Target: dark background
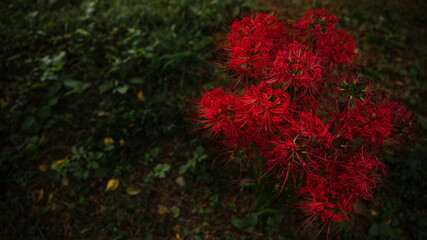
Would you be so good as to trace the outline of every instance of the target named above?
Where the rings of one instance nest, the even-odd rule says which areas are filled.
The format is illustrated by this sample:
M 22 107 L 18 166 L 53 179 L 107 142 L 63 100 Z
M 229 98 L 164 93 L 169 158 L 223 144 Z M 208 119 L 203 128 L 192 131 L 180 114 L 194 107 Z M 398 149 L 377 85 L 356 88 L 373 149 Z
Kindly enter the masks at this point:
M 247 181 L 257 175 L 256 170 L 239 166 L 239 157 L 224 152 L 206 139 L 199 138 L 200 132 L 193 131 L 187 115 L 191 101 L 198 99 L 204 91 L 227 80 L 227 74 L 213 67 L 211 62 L 218 58 L 212 39 L 213 32 L 225 31 L 235 16 L 248 16 L 252 10 L 269 12 L 274 10 L 280 20 L 298 20 L 309 7 L 326 7 L 341 18 L 340 23 L 357 40 L 359 55 L 366 58 L 362 74 L 382 86 L 386 93 L 393 93 L 396 101 L 406 105 L 416 115 L 414 146 L 409 151 L 400 151 L 384 160 L 388 171 L 383 188 L 378 190 L 374 200 L 359 205 L 353 224 L 339 223 L 330 232 L 330 239 L 336 239 L 335 230 L 342 239 L 427 239 L 426 200 L 426 86 L 425 5 L 415 1 L 305 1 L 157 0 L 66 1 L 52 0 L 10 0 L 0 2 L 0 117 L 0 155 L 1 193 L 0 210 L 0 239 L 313 239 L 321 228 L 305 231 L 298 229 L 302 212 L 286 207 L 286 195 L 277 204 L 272 204 L 274 184 Z M 108 182 L 120 185 L 106 190 Z M 324 240 L 327 231 L 323 231 L 319 237 Z

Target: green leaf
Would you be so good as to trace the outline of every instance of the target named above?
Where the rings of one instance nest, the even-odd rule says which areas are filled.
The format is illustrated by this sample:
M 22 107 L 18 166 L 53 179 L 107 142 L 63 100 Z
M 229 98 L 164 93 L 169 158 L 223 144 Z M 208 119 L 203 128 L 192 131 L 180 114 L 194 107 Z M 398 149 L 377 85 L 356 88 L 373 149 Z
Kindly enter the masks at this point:
M 188 161 L 186 164 L 179 167 L 179 174 L 181 175 L 185 173 L 188 169 L 190 166 L 188 163 Z
M 208 157 L 207 156 L 207 155 L 203 153 L 204 150 L 202 146 L 198 146 L 200 147 L 197 147 L 195 151 L 193 153 L 193 158 L 197 160 L 199 162 L 200 162 Z
M 166 174 L 165 173 L 169 171 L 171 167 L 169 164 L 157 164 L 154 169 L 154 176 L 158 178 L 165 178 L 166 176 Z
M 248 229 L 249 232 L 253 232 L 258 221 L 258 214 L 252 212 L 248 218 L 239 219 L 241 218 L 234 219 L 232 222 L 232 225 L 241 230 L 246 229 Z
M 153 148 L 150 152 L 151 157 L 155 158 L 156 157 L 157 157 L 160 152 L 160 148 Z
M 145 81 L 141 78 L 132 78 L 130 81 L 130 83 L 137 84 L 143 84 L 144 82 Z
M 378 236 L 379 234 L 379 227 L 377 223 L 373 223 L 369 229 L 369 235 L 374 236 Z
M 55 96 L 61 88 L 61 84 L 59 82 L 55 82 L 51 85 L 53 86 L 50 86 L 49 91 L 47 95 L 48 98 L 51 98 Z
M 258 221 L 258 215 L 255 213 L 251 213 L 248 219 L 249 225 L 250 226 L 248 230 L 251 232 L 254 230 L 256 225 Z
M 55 55 L 51 58 L 51 63 L 54 65 L 63 65 L 66 61 L 66 53 L 65 51 L 61 51 Z
M 100 168 L 99 167 L 99 163 L 95 161 L 91 162 L 91 168 L 96 169 Z
M 48 105 L 51 106 L 52 106 L 58 103 L 59 99 L 59 96 L 55 96 L 57 97 L 52 98 L 48 101 Z
M 86 170 L 83 175 L 82 177 L 83 179 L 87 179 L 89 176 L 89 172 L 90 171 Z
M 122 86 L 117 88 L 117 91 L 121 94 L 126 94 L 127 90 L 128 92 L 129 86 L 128 85 L 124 85 Z
M 81 81 L 79 81 L 71 79 L 65 79 L 64 81 L 64 85 L 69 88 L 73 89 L 74 88 L 81 88 L 81 87 L 84 83 Z
M 44 106 L 38 109 L 38 114 L 41 118 L 46 119 L 50 117 L 52 113 L 52 111 L 51 107 L 48 106 Z
M 100 92 L 103 93 L 109 90 L 113 87 L 113 83 L 112 81 L 108 81 L 106 82 L 100 86 L 99 87 Z
M 155 174 L 152 170 L 151 173 L 150 171 L 144 179 L 145 184 L 146 183 L 150 183 L 154 182 Z
M 97 3 L 93 2 L 84 2 L 80 5 L 80 9 L 84 11 L 86 15 L 89 15 L 95 11 L 95 4 Z
M 246 7 L 250 8 L 254 10 L 263 10 L 267 8 L 261 5 L 255 0 L 248 0 L 246 1 L 240 6 L 245 7 Z
M 172 213 L 174 218 L 175 218 L 179 217 L 180 213 L 180 209 L 178 207 L 174 206 L 170 208 L 170 209 Z
M 237 219 L 232 220 L 232 225 L 237 228 L 241 230 L 245 229 L 247 226 L 247 222 L 242 219 L 239 218 L 235 218 Z
M 420 114 L 416 114 L 417 119 L 421 126 L 424 130 L 427 130 L 427 119 L 425 118 Z
M 76 30 L 76 34 L 79 34 L 83 36 L 89 36 L 90 34 L 90 32 L 84 29 L 80 28 Z
M 46 83 L 35 83 L 31 85 L 31 88 L 34 89 L 42 87 L 45 87 L 46 85 Z
M 147 234 L 144 239 L 145 240 L 153 240 L 153 235 L 151 234 Z
M 34 126 L 36 123 L 36 121 L 34 117 L 33 116 L 30 116 L 26 117 L 22 125 L 22 129 L 25 131 L 27 131 L 34 127 Z
M 115 148 L 113 144 L 107 144 L 109 145 L 105 145 L 104 150 L 106 151 L 110 151 L 114 149 Z
M 46 56 L 40 59 L 40 61 L 41 65 L 40 63 L 40 68 L 44 69 L 48 68 L 51 63 L 52 63 L 52 58 L 51 60 L 50 56 Z

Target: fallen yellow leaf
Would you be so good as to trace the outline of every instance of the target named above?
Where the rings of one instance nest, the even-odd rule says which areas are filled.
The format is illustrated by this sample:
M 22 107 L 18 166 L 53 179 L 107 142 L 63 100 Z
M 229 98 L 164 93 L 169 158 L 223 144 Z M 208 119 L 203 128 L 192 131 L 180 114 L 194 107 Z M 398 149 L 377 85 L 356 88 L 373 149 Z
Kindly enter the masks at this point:
M 113 138 L 104 138 L 103 140 L 104 144 L 108 145 L 109 144 L 113 144 L 114 142 Z
M 48 197 L 48 203 L 50 203 L 52 201 L 54 194 L 53 192 L 49 194 Z
M 158 204 L 160 205 L 157 205 L 158 209 L 158 212 L 160 215 L 164 215 L 168 210 L 166 206 L 162 205 Z
M 39 170 L 43 172 L 47 171 L 48 170 L 48 166 L 44 164 L 43 164 L 39 166 Z
M 182 240 L 182 238 L 181 238 L 179 233 L 176 233 L 176 239 L 178 240 Z
M 127 194 L 132 196 L 137 195 L 141 192 L 141 189 L 137 187 L 133 186 L 128 186 L 126 189 Z
M 120 181 L 119 179 L 113 179 L 115 178 L 111 179 L 110 179 L 107 184 L 105 191 L 106 192 L 111 190 L 112 191 L 116 190 L 118 188 Z
M 65 164 L 68 160 L 68 156 L 60 160 L 58 160 L 56 161 L 51 164 L 51 169 L 55 169 L 59 166 Z
M 137 95 L 138 97 L 141 101 L 145 101 L 145 97 L 142 91 L 143 90 L 140 90 Z
M 124 139 L 120 139 L 119 142 L 120 146 L 123 146 L 125 143 Z
M 372 209 L 369 210 L 369 211 L 372 216 L 376 216 L 377 215 L 377 211 Z

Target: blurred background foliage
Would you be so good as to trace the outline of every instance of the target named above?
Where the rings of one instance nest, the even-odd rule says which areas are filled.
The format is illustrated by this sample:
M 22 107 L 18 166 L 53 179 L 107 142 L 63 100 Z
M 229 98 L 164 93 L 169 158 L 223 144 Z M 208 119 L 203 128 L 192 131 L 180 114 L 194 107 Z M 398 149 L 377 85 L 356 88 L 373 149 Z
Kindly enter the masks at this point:
M 188 121 L 189 103 L 226 78 L 226 74 L 213 67 L 210 62 L 218 58 L 213 41 L 213 32 L 225 31 L 235 17 L 245 16 L 254 11 L 275 11 L 282 20 L 300 18 L 308 7 L 327 7 L 342 18 L 341 23 L 358 41 L 359 54 L 367 59 L 362 73 L 384 87 L 385 92 L 392 93 L 416 115 L 418 129 L 413 150 L 398 153 L 385 160 L 388 171 L 385 188 L 379 191 L 376 199 L 363 205 L 353 225 L 337 223 L 337 230 L 342 239 L 427 239 L 426 192 L 426 89 L 425 4 L 417 1 L 329 1 L 227 0 L 113 0 L 109 1 L 5 0 L 0 3 L 0 56 L 0 92 L 0 169 L 3 196 L 0 205 L 1 239 L 314 239 L 319 229 L 303 232 L 298 229 L 300 212 L 285 207 L 286 197 L 272 205 L 274 186 L 266 188 L 264 182 L 251 182 L 254 170 L 239 167 L 239 156 L 225 154 L 209 142 L 199 138 Z

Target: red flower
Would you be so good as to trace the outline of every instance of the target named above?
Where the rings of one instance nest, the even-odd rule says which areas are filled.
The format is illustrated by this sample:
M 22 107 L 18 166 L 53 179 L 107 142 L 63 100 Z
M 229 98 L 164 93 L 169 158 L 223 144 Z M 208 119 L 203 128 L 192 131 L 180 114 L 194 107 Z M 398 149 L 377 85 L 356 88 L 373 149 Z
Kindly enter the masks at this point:
M 379 149 L 380 146 L 384 144 L 398 144 L 398 141 L 395 137 L 399 135 L 400 129 L 397 127 L 405 126 L 409 126 L 409 122 L 411 121 L 411 117 L 405 108 L 395 103 L 384 100 L 377 104 L 373 103 L 370 99 L 366 99 L 365 101 L 357 100 L 353 109 L 347 109 L 345 116 L 343 116 L 340 128 L 340 134 L 349 140 L 358 139 L 363 139 L 363 145 L 368 148 Z
M 381 183 L 381 179 L 385 174 L 384 165 L 379 158 L 385 148 L 390 151 L 412 132 L 411 124 L 413 117 L 404 107 L 383 97 L 380 91 L 374 89 L 369 79 L 360 77 L 360 73 L 354 69 L 354 64 L 358 57 L 355 51 L 356 43 L 346 31 L 337 29 L 338 19 L 326 10 L 315 10 L 309 9 L 301 20 L 295 24 L 282 24 L 275 17 L 260 13 L 255 19 L 246 18 L 234 22 L 230 31 L 219 44 L 227 61 L 221 67 L 233 72 L 238 82 L 247 79 L 245 88 L 232 88 L 228 94 L 219 88 L 206 93 L 196 106 L 198 123 L 205 133 L 219 139 L 224 146 L 261 160 L 256 167 L 263 168 L 264 172 L 259 178 L 274 176 L 282 185 L 279 195 L 286 187 L 300 196 L 293 206 L 306 212 L 308 217 L 302 225 L 309 226 L 318 219 L 324 227 L 329 223 L 328 232 L 332 222 L 350 220 L 354 213 L 355 204 L 360 201 L 372 199 L 374 191 Z M 289 179 L 293 180 L 291 186 L 286 185 Z
M 270 62 L 277 44 L 282 43 L 285 38 L 284 29 L 284 25 L 278 21 L 275 17 L 264 14 L 258 14 L 254 21 L 246 17 L 239 21 L 235 21 L 232 26 L 231 30 L 227 36 L 227 40 L 220 43 L 219 45 L 225 52 L 224 56 L 227 62 L 223 66 L 229 70 L 234 70 L 238 82 L 244 78 L 262 79 L 268 67 L 266 63 Z
M 240 104 L 238 99 L 231 95 L 227 95 L 219 88 L 218 88 L 206 93 L 201 100 L 198 110 L 199 124 L 201 124 L 203 128 L 207 130 L 206 134 L 214 134 L 214 139 L 220 134 L 225 135 L 225 139 L 230 142 L 234 143 L 238 141 L 241 135 L 240 131 L 237 127 L 233 122 L 235 115 L 236 107 Z
M 369 200 L 373 198 L 372 192 L 380 182 L 380 177 L 385 174 L 384 165 L 376 156 L 362 149 L 362 150 L 354 152 L 349 152 L 348 157 L 336 165 L 334 171 L 334 176 L 333 180 L 335 195 L 341 199 L 345 199 L 345 201 L 340 202 L 340 206 L 344 211 L 353 212 L 355 203 L 362 199 Z
M 318 91 L 317 89 L 322 85 L 321 77 L 323 67 L 320 65 L 321 59 L 311 51 L 307 50 L 307 46 L 297 43 L 293 43 L 287 45 L 282 49 L 277 52 L 269 74 L 269 80 L 266 82 L 270 84 L 282 85 L 282 88 L 286 90 L 290 85 L 305 89 L 301 94 L 303 96 L 308 89 L 313 97 Z
M 241 97 L 242 108 L 246 111 L 244 115 L 239 115 L 238 121 L 241 127 L 246 126 L 251 133 L 256 136 L 262 132 L 267 134 L 276 132 L 280 123 L 283 121 L 289 121 L 289 109 L 290 111 L 289 95 L 284 90 L 280 89 L 273 90 L 271 86 L 262 82 L 256 86 L 254 85 L 247 89 L 245 95 Z
M 357 54 L 355 51 L 355 42 L 349 35 L 346 31 L 342 30 L 335 30 L 337 29 L 329 31 L 317 39 L 316 46 L 316 53 L 320 56 L 324 56 L 324 62 L 331 67 L 335 67 L 339 64 L 348 65 L 352 65 L 357 58 Z
M 337 23 L 338 23 L 338 19 L 334 15 L 330 14 L 328 15 L 328 9 L 321 9 L 323 10 L 318 9 L 312 10 L 314 9 L 309 8 L 306 12 L 304 17 L 299 22 L 295 24 L 295 28 L 303 32 L 309 32 L 314 35 L 324 34 L 334 29 Z

